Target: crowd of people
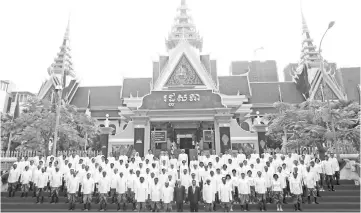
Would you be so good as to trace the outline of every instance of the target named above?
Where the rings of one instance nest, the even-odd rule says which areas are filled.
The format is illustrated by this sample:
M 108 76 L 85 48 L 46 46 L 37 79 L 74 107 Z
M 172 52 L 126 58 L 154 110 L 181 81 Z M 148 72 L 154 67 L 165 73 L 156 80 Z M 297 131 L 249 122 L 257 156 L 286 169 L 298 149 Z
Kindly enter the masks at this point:
M 318 198 L 326 186 L 329 191 L 334 191 L 334 182 L 339 185 L 339 163 L 332 153 L 328 155 L 322 161 L 314 155 L 304 154 L 300 155 L 293 153 L 276 154 L 264 153 L 260 155 L 255 153 L 246 156 L 241 150 L 237 153 L 230 151 L 220 155 L 204 153 L 190 159 L 183 149 L 177 159 L 174 155 L 168 156 L 168 152 L 162 152 L 157 159 L 150 149 L 147 155 L 141 158 L 138 153 L 129 158 L 124 155 L 106 158 L 101 155 L 94 157 L 79 157 L 75 153 L 70 156 L 49 157 L 38 156 L 30 159 L 26 157 L 17 159 L 9 172 L 8 183 L 8 197 L 14 197 L 17 190 L 21 187 L 21 196 L 27 198 L 29 191 L 39 204 L 44 203 L 44 194 L 48 193 L 50 203 L 59 203 L 59 190 L 64 191 L 70 211 L 75 209 L 76 202 L 83 204 L 83 211 L 91 210 L 91 203 L 100 203 L 100 211 L 105 211 L 109 203 L 117 205 L 118 212 L 127 210 L 128 204 L 132 204 L 132 211 L 171 211 L 174 203 L 177 211 L 183 211 L 183 203 L 189 203 L 190 211 L 198 211 L 198 206 L 203 205 L 206 211 L 214 211 L 219 207 L 226 211 L 233 211 L 233 207 L 240 205 L 242 211 L 249 211 L 249 204 L 258 204 L 259 211 L 266 211 L 268 203 L 276 203 L 277 211 L 283 211 L 282 206 L 287 203 L 286 197 L 291 197 L 295 211 L 302 211 L 302 207 L 305 202 L 318 204 Z

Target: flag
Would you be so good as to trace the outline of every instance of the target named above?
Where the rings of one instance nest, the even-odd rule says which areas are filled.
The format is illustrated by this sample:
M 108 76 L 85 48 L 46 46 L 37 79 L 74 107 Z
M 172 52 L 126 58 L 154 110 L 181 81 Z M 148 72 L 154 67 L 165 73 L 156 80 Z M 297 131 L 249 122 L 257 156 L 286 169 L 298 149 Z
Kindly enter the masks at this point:
M 91 94 L 89 89 L 88 94 L 88 99 L 87 108 L 85 112 L 86 115 L 90 117 L 91 115 L 91 109 L 90 111 L 91 107 L 91 101 L 90 97 L 92 96 L 90 96 Z
M 283 102 L 282 94 L 280 85 L 278 85 L 279 97 L 279 102 Z
M 311 88 L 310 84 L 308 80 L 308 71 L 306 63 L 305 65 L 304 63 L 303 68 L 301 74 L 299 74 L 295 80 L 296 80 L 296 86 L 297 90 L 301 92 L 305 98 L 306 99 L 308 99 L 310 95 L 309 92 Z
M 16 99 L 16 103 L 13 117 L 13 120 L 19 117 L 20 113 L 20 109 L 19 102 L 18 94 L 17 92 L 15 99 Z

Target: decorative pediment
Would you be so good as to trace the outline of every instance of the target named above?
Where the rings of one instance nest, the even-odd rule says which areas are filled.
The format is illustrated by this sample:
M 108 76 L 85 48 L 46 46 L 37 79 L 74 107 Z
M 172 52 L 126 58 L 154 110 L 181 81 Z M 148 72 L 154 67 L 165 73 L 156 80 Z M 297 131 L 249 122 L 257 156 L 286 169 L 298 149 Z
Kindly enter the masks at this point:
M 165 86 L 172 87 L 172 86 L 193 85 L 204 85 L 204 84 L 189 61 L 185 55 L 182 55 L 182 56 L 173 71 L 166 83 Z
M 314 96 L 314 100 L 318 100 L 325 101 L 326 99 L 327 98 L 333 100 L 338 99 L 338 97 L 337 96 L 329 86 L 327 83 L 326 86 L 322 86 L 322 84 L 320 84 Z

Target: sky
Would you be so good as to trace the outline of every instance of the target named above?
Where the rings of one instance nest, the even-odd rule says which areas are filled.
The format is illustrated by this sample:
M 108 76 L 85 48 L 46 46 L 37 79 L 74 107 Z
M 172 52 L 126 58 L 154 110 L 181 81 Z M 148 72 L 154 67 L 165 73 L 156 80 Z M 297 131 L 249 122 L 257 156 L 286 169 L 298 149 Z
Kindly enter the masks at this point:
M 166 53 L 165 40 L 169 32 L 181 0 L 10 0 L 0 1 L 0 79 L 13 81 L 16 85 L 16 91 L 29 91 L 37 94 L 43 81 L 48 78 L 47 69 L 51 64 L 59 51 L 70 14 L 70 36 L 74 69 L 83 86 L 121 85 L 123 77 L 152 77 L 152 62 L 157 60 L 158 56 Z M 231 61 L 244 60 L 276 60 L 281 80 L 283 69 L 288 63 L 297 63 L 300 57 L 302 35 L 300 0 L 186 0 L 196 26 L 203 39 L 203 52 L 211 54 L 211 59 L 217 59 L 218 75 L 228 75 Z M 360 0 L 302 0 L 302 8 L 314 43 L 317 47 L 320 40 L 330 21 L 336 21 L 335 25 L 327 34 L 322 45 L 323 55 L 326 60 L 337 63 L 338 67 L 349 67 L 360 66 L 361 33 Z M 261 47 L 265 49 L 254 54 L 254 50 Z

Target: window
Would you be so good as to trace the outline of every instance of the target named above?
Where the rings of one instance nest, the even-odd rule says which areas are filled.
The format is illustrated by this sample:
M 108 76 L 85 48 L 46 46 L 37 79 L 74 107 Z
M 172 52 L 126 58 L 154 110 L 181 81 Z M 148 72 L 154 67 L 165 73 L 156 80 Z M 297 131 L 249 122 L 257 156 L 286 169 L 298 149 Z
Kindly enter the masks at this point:
M 245 154 L 249 154 L 253 153 L 254 148 L 255 150 L 254 143 L 256 142 L 247 142 L 243 143 L 239 142 L 234 142 L 236 143 L 232 143 L 232 150 L 236 150 L 237 151 L 241 149 Z

